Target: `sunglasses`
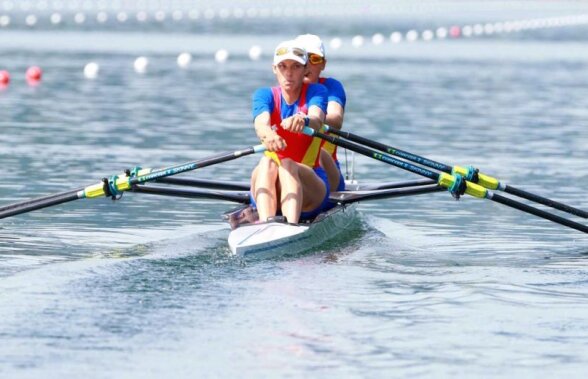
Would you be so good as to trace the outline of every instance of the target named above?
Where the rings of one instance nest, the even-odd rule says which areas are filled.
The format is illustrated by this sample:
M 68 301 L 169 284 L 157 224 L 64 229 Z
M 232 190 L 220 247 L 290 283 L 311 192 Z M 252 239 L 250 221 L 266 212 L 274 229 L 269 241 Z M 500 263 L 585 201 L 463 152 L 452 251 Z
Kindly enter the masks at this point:
M 313 54 L 309 54 L 308 57 L 309 62 L 314 65 L 320 64 L 324 62 L 324 57 L 319 56 L 321 55 Z
M 276 56 L 281 56 L 287 54 L 291 52 L 293 54 L 301 58 L 306 58 L 305 53 L 305 51 L 299 48 L 293 47 L 295 48 L 287 47 L 284 47 L 277 49 L 275 53 Z

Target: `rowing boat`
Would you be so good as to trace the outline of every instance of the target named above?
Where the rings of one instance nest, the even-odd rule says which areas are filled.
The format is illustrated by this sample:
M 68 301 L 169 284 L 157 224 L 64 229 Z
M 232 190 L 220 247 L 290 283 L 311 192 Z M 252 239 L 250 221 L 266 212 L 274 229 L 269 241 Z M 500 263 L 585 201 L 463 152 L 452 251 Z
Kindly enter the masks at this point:
M 354 203 L 350 205 L 337 205 L 329 211 L 320 214 L 312 220 L 295 224 L 288 223 L 281 216 L 266 222 L 241 225 L 230 232 L 228 239 L 229 248 L 233 254 L 244 257 L 265 257 L 269 255 L 298 254 L 321 246 L 326 242 L 340 236 L 344 231 L 348 231 L 351 226 L 357 223 L 358 218 Z
M 354 204 L 336 204 L 333 208 L 320 214 L 312 220 L 307 220 L 297 224 L 288 223 L 283 217 L 274 217 L 270 221 L 258 223 L 249 221 L 235 226 L 234 219 L 249 219 L 252 212 L 250 205 L 241 207 L 227 214 L 227 219 L 231 221 L 233 229 L 229 234 L 228 241 L 231 252 L 236 255 L 244 257 L 263 257 L 287 254 L 296 254 L 322 246 L 325 242 L 335 239 L 358 222 L 357 212 Z

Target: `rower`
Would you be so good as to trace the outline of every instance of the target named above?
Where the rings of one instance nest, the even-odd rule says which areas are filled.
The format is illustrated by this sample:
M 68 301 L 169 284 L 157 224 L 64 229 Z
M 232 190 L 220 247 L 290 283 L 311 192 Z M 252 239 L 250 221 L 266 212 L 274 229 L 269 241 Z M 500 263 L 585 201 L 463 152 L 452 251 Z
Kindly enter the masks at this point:
M 264 221 L 280 212 L 291 223 L 298 223 L 300 219 L 311 219 L 327 208 L 329 201 L 329 183 L 324 169 L 320 166 L 319 157 L 321 141 L 301 133 L 305 125 L 319 131 L 324 122 L 327 103 L 327 92 L 325 87 L 319 84 L 304 83 L 304 78 L 307 68 L 308 53 L 294 40 L 280 43 L 275 49 L 272 68 L 279 85 L 271 88 L 260 88 L 253 94 L 253 115 L 256 134 L 267 149 L 266 153 L 252 173 L 251 184 L 252 195 L 256 204 L 260 220 Z
M 327 88 L 328 94 L 328 101 L 325 122 L 329 127 L 339 130 L 342 128 L 346 98 L 345 90 L 341 82 L 331 77 L 327 78 L 319 76 L 323 70 L 325 70 L 327 61 L 326 58 L 324 45 L 320 37 L 312 34 L 305 34 L 297 36 L 296 41 L 304 47 L 308 54 L 308 61 L 307 72 L 305 78 L 305 82 L 322 84 Z M 337 158 L 337 147 L 329 142 L 323 141 L 320 157 L 320 164 L 326 171 L 330 186 L 332 191 L 341 191 L 345 190 L 345 180 L 341 172 L 340 164 Z

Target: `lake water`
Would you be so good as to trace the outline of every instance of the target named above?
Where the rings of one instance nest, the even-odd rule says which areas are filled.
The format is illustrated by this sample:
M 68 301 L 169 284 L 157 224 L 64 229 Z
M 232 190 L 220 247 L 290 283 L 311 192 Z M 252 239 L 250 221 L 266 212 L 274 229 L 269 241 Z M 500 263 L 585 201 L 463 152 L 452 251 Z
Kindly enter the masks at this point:
M 359 204 L 362 225 L 343 240 L 302 255 L 246 262 L 232 257 L 225 242 L 230 230 L 219 215 L 233 205 L 216 201 L 177 199 L 129 193 L 116 203 L 108 199 L 81 200 L 0 221 L 0 376 L 8 378 L 85 377 L 97 378 L 286 377 L 586 377 L 588 367 L 588 236 L 492 202 L 465 197 L 456 202 L 445 192 Z M 11 72 L 12 83 L 0 91 L 0 205 L 92 184 L 132 166 L 165 167 L 257 144 L 251 121 L 250 96 L 256 88 L 274 84 L 269 53 L 278 42 L 308 31 L 343 41 L 340 49 L 326 48 L 330 59 L 326 74 L 344 82 L 348 100 L 345 129 L 448 164 L 472 164 L 508 183 L 588 210 L 588 48 L 588 26 L 583 25 L 392 45 L 388 37 L 393 31 L 554 16 L 588 13 L 588 7 L 579 2 L 537 3 L 530 12 L 521 1 L 489 7 L 480 1 L 455 14 L 456 2 L 442 2 L 424 15 L 413 9 L 377 14 L 387 2 L 376 2 L 346 23 L 342 9 L 335 18 L 320 22 L 296 14 L 286 21 L 259 17 L 180 21 L 114 22 L 115 13 L 102 25 L 94 21 L 79 25 L 71 22 L 75 7 L 65 13 L 66 23 L 51 26 L 46 8 L 33 28 L 26 27 L 25 16 L 35 10 L 5 9 L 7 2 L 0 1 L 0 14 L 11 14 L 11 24 L 0 29 L 0 68 Z M 189 173 L 189 177 L 244 181 L 259 158 L 252 156 Z M 355 177 L 365 182 L 415 179 L 414 175 L 356 155 Z M 41 65 L 45 75 L 39 86 L 28 86 L 23 75 L 29 65 Z M 132 62 L 141 54 L 151 60 L 146 74 L 135 74 Z M 86 80 L 81 71 L 91 61 L 101 64 L 98 79 Z M 185 71 L 177 67 L 176 56 L 185 50 L 193 54 L 192 64 Z M 249 47 L 258 45 L 264 53 L 258 62 L 248 58 Z M 230 52 L 226 63 L 215 63 L 214 53 L 221 48 Z M 352 48 L 351 39 L 358 33 L 366 38 L 364 46 Z M 377 46 L 369 40 L 374 33 L 384 33 L 385 42 Z

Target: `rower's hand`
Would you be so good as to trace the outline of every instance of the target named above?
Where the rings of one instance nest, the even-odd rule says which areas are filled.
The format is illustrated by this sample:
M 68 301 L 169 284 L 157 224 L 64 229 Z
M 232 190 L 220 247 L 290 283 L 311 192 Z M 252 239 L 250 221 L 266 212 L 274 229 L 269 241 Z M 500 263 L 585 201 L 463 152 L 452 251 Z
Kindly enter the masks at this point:
M 305 125 L 305 115 L 300 114 L 296 114 L 292 116 L 282 120 L 281 125 L 281 127 L 285 130 L 287 130 L 293 133 L 301 133 Z
M 272 152 L 280 151 L 285 149 L 287 145 L 284 139 L 276 133 L 275 132 L 264 136 L 261 140 L 262 144 L 266 147 L 267 151 Z

